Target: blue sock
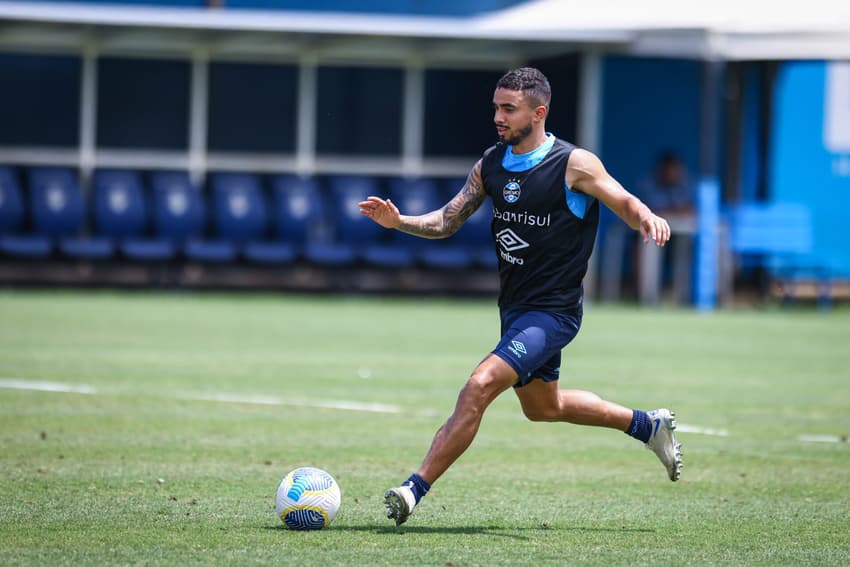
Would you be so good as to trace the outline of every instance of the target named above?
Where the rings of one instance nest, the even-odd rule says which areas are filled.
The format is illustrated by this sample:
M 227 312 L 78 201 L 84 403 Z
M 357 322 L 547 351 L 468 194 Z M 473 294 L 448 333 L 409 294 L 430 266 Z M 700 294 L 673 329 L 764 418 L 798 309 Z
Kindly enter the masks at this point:
M 628 435 L 645 443 L 649 441 L 652 431 L 652 423 L 645 411 L 635 409 L 633 412 L 633 417 L 628 429 L 624 432 Z
M 417 505 L 423 496 L 427 494 L 431 487 L 424 479 L 416 473 L 414 473 L 402 484 L 410 487 L 415 497 Z

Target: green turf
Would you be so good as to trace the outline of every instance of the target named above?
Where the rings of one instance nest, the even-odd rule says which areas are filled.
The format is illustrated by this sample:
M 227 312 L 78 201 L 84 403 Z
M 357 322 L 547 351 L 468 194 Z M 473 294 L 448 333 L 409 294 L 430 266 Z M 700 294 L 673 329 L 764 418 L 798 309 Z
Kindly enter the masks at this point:
M 94 387 L 96 394 L 57 393 L 0 388 L 0 565 L 247 565 L 510 565 L 625 564 L 850 565 L 850 443 L 801 442 L 799 435 L 850 435 L 850 311 L 695 312 L 590 306 L 579 338 L 566 350 L 561 382 L 637 407 L 671 406 L 685 425 L 728 430 L 728 438 L 682 432 L 686 464 L 681 482 L 671 484 L 654 456 L 620 432 L 525 422 L 510 391 L 490 407 L 474 446 L 433 489 L 410 522 L 398 530 L 384 518 L 381 493 L 407 476 L 418 464 L 469 372 L 497 340 L 497 314 L 492 302 L 342 299 L 229 295 L 0 292 L 0 380 L 36 380 Z M 309 533 L 289 532 L 274 515 L 273 494 L 282 475 L 299 465 L 320 466 L 335 475 L 343 491 L 343 506 L 331 529 Z M 402 415 L 309 407 L 309 403 L 344 401 L 398 406 Z M 292 405 L 229 403 L 191 399 L 219 395 L 275 397 Z

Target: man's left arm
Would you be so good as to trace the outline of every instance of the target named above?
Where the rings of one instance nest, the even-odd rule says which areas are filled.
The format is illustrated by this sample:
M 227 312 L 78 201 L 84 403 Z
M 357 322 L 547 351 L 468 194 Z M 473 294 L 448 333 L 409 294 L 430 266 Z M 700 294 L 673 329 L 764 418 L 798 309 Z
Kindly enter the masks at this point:
M 636 197 L 630 193 L 615 179 L 607 171 L 599 158 L 588 150 L 574 149 L 570 156 L 566 170 L 565 181 L 571 190 L 581 192 L 596 198 L 608 207 L 633 229 L 639 230 L 645 244 L 651 240 L 662 247 L 670 238 L 670 229 L 666 219 L 656 215 Z

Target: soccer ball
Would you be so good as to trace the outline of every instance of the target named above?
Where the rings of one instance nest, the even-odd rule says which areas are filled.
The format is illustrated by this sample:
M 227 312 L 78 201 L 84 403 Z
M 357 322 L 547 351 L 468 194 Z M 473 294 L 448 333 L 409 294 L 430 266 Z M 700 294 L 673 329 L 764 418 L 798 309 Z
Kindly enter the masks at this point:
M 281 481 L 276 494 L 276 511 L 281 520 L 292 530 L 316 530 L 328 527 L 335 517 L 340 507 L 341 497 L 340 489 L 334 478 L 324 470 L 312 467 L 302 467 L 289 472 Z

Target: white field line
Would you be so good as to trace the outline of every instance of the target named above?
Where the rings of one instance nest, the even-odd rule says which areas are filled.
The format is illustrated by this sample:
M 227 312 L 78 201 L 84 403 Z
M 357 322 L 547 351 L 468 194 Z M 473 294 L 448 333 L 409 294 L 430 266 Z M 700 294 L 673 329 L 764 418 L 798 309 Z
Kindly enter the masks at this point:
M 78 385 L 54 382 L 40 381 L 6 378 L 0 378 L 0 388 L 9 389 L 66 393 L 89 394 L 97 394 L 96 388 L 86 385 Z
M 703 427 L 678 423 L 676 429 L 677 432 L 699 434 L 713 436 L 725 437 L 729 436 L 728 430 Z
M 209 394 L 211 395 L 189 395 L 181 396 L 182 399 L 197 401 L 207 401 L 218 402 L 283 406 L 330 409 L 392 414 L 401 413 L 402 409 L 396 406 L 374 403 L 366 403 L 346 400 L 321 402 L 287 401 L 276 397 L 259 395 Z
M 848 436 L 826 435 L 810 435 L 804 434 L 798 436 L 798 440 L 804 442 L 834 443 L 848 443 Z

